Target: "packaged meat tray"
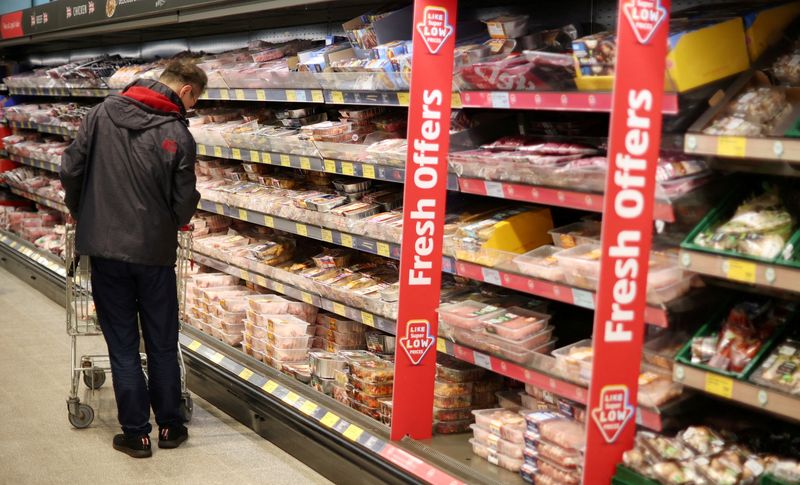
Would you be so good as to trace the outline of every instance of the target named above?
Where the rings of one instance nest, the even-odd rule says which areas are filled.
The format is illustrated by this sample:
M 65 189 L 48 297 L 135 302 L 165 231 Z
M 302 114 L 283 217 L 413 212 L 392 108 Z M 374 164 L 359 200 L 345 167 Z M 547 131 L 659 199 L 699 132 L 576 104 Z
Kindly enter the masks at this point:
M 468 407 L 460 409 L 450 409 L 434 407 L 433 418 L 436 421 L 444 422 L 453 421 L 470 421 L 471 424 L 474 420 L 474 417 L 472 413 L 472 408 Z
M 583 465 L 583 455 L 581 452 L 566 449 L 540 438 L 528 442 L 525 452 L 526 461 L 533 464 L 536 463 L 527 460 L 530 451 L 536 452 L 537 456 L 546 459 L 562 468 L 569 470 L 574 470 Z
M 787 339 L 775 348 L 767 358 L 755 372 L 750 380 L 759 384 L 794 395 L 800 394 L 800 341 L 792 339 Z
M 255 350 L 257 350 L 261 352 L 265 352 L 268 341 L 267 342 L 266 338 L 263 339 L 255 337 L 246 333 L 243 334 L 245 343 Z
M 546 440 L 567 450 L 582 451 L 585 445 L 585 430 L 583 424 L 558 413 L 539 411 L 525 414 L 525 420 L 527 424 L 528 430 L 536 434 L 542 439 Z
M 437 434 L 455 434 L 468 432 L 472 423 L 471 418 L 466 420 L 454 421 L 440 421 L 434 420 L 433 431 Z
M 581 476 L 580 472 L 562 467 L 557 464 L 538 454 L 536 451 L 526 448 L 524 456 L 524 462 L 536 468 L 536 474 L 546 476 L 552 479 L 557 483 L 563 485 L 581 485 Z
M 486 430 L 501 437 L 501 428 L 506 425 L 515 426 L 525 422 L 525 418 L 518 413 L 501 408 L 494 409 L 478 410 L 473 411 L 477 425 Z
M 529 31 L 527 27 L 529 18 L 528 15 L 506 15 L 493 18 L 485 21 L 490 37 L 494 39 L 512 39 L 521 37 Z
M 664 333 L 646 341 L 643 348 L 643 360 L 649 364 L 672 372 L 675 356 L 690 338 L 690 336 L 682 332 L 664 332 Z
M 556 370 L 566 377 L 579 382 L 587 383 L 591 379 L 591 375 L 593 354 L 592 339 L 586 339 L 564 347 L 554 350 L 552 354 L 556 359 Z
M 391 380 L 380 382 L 368 382 L 360 379 L 354 376 L 350 376 L 349 381 L 354 388 L 365 392 L 370 395 L 380 397 L 391 396 L 393 389 L 393 381 Z
M 478 442 L 474 438 L 469 440 L 473 448 L 473 453 L 485 459 L 491 463 L 512 472 L 518 472 L 523 463 L 523 459 L 515 459 L 499 453 L 493 452 L 487 447 Z
M 240 331 L 227 332 L 221 329 L 217 330 L 218 334 L 218 338 L 227 344 L 233 346 L 238 346 L 242 343 L 243 339 L 243 333 Z
M 370 394 L 364 391 L 357 389 L 348 389 L 348 393 L 352 399 L 356 402 L 363 404 L 368 407 L 372 409 L 376 409 L 380 408 L 381 402 L 380 404 L 379 399 L 387 397 L 391 397 L 391 394 L 378 396 Z
M 782 56 L 778 58 L 772 67 L 772 71 L 777 80 L 786 85 L 791 86 L 800 86 L 800 53 L 796 49 L 794 52 Z
M 482 317 L 480 320 L 483 324 L 487 333 L 494 334 L 501 338 L 515 341 L 521 341 L 525 340 L 529 337 L 537 334 L 546 328 L 552 316 L 535 312 L 518 307 L 511 307 L 499 314 L 493 314 Z M 545 342 L 549 339 L 549 335 L 541 341 Z M 531 348 L 535 345 L 533 345 L 524 348 Z
M 272 357 L 276 360 L 290 362 L 306 361 L 308 357 L 309 348 L 293 349 L 281 349 L 274 346 L 269 342 L 266 342 L 265 353 L 266 354 Z
M 439 308 L 439 314 L 443 323 L 456 327 L 467 329 L 476 329 L 484 327 L 481 318 L 500 314 L 503 311 L 498 307 L 471 300 L 445 305 Z
M 600 269 L 600 259 L 602 255 L 602 249 L 600 244 L 594 243 L 589 243 L 576 246 L 571 249 L 567 249 L 555 255 L 562 269 L 567 283 L 574 286 L 590 290 L 596 290 Z
M 674 382 L 669 374 L 665 375 L 658 372 L 646 371 L 641 373 L 638 380 L 639 386 L 637 397 L 638 403 L 643 406 L 652 408 L 656 408 L 682 394 L 682 386 L 678 383 Z
M 470 395 L 440 396 L 434 395 L 434 399 L 433 404 L 435 408 L 446 409 L 463 409 L 472 406 L 472 396 Z
M 278 337 L 302 337 L 309 334 L 309 323 L 291 315 L 271 315 L 266 317 L 266 329 Z
M 309 349 L 311 341 L 310 343 L 311 336 L 306 334 L 297 337 L 291 336 L 290 337 L 284 336 L 279 336 L 276 334 L 271 332 L 267 332 L 267 341 L 276 348 L 289 350 L 298 349 Z
M 580 245 L 600 242 L 601 228 L 601 223 L 594 221 L 582 221 L 554 229 L 548 232 L 552 237 L 555 246 L 564 249 L 570 249 Z
M 438 396 L 445 397 L 465 395 L 472 395 L 473 383 L 455 383 L 453 382 L 436 380 L 434 384 L 434 394 Z
M 381 359 L 373 357 L 372 359 L 366 360 L 356 360 L 349 362 L 351 374 L 365 382 L 376 383 L 386 382 L 394 379 L 394 364 Z
M 451 356 L 443 354 L 437 355 L 436 374 L 436 379 L 451 382 L 471 382 L 481 379 L 485 373 L 485 370 L 481 368 L 457 359 Z
M 379 408 L 373 408 L 366 405 L 360 402 L 350 399 L 350 406 L 357 411 L 370 417 L 376 420 L 380 420 L 381 418 L 380 412 Z
M 503 454 L 511 458 L 522 459 L 523 457 L 524 444 L 522 442 L 514 443 L 503 439 L 487 430 L 475 424 L 468 426 L 473 432 L 475 440 L 492 451 Z
M 780 116 L 789 105 L 784 89 L 772 87 L 761 87 L 759 88 L 751 89 L 740 95 L 732 101 L 729 109 L 732 115 L 739 117 L 753 123 L 760 124 L 765 124 Z
M 563 249 L 552 245 L 545 245 L 527 253 L 516 257 L 513 261 L 520 273 L 536 278 L 539 278 L 555 282 L 560 282 L 564 280 L 564 274 L 555 255 L 564 250 Z

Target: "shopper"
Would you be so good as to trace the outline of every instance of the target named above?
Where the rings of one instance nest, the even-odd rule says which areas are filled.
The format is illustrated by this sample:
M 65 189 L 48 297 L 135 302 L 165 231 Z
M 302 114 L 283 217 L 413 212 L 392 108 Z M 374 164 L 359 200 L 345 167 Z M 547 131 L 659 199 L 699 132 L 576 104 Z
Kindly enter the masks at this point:
M 207 78 L 202 69 L 187 61 L 172 61 L 166 67 L 159 81 L 141 80 L 134 82 L 119 95 L 111 95 L 84 118 L 76 138 L 63 155 L 60 175 L 65 191 L 66 205 L 77 222 L 76 247 L 78 254 L 91 257 L 91 284 L 98 317 L 108 347 L 119 420 L 124 434 L 114 436 L 113 447 L 135 458 L 151 457 L 150 432 L 150 405 L 154 412 L 159 429 L 159 448 L 176 448 L 189 437 L 180 412 L 181 389 L 178 356 L 178 306 L 175 268 L 178 229 L 189 223 L 199 200 L 194 170 L 196 145 L 187 127 L 185 115 L 205 89 Z M 149 380 L 146 384 L 139 353 L 140 335 L 139 321 L 146 349 Z

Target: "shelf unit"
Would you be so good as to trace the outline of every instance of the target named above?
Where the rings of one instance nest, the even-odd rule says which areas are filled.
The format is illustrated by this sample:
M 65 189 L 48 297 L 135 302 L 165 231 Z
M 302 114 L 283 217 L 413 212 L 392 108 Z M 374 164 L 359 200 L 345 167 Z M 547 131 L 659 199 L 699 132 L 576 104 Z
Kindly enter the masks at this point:
M 12 193 L 35 202 L 41 205 L 58 211 L 64 214 L 68 214 L 69 212 L 68 208 L 63 203 L 41 197 L 40 196 L 19 188 L 12 186 L 10 188 Z
M 785 265 L 768 263 L 742 258 L 731 257 L 698 251 L 682 249 L 680 255 L 680 263 L 686 269 L 698 273 L 739 283 L 759 285 L 765 287 L 800 293 L 800 268 Z
M 610 92 L 585 92 L 575 91 L 563 92 L 483 91 L 467 91 L 461 93 L 461 100 L 464 107 L 479 108 L 541 110 L 581 112 L 611 112 L 612 96 Z M 664 99 L 663 110 L 664 114 L 678 114 L 678 95 L 674 93 L 664 93 Z
M 57 173 L 60 171 L 60 164 L 57 164 L 50 161 L 33 158 L 29 157 L 25 157 L 14 154 L 10 154 L 9 157 L 11 160 L 24 165 L 33 167 Z
M 800 396 L 794 396 L 749 382 L 730 378 L 726 376 L 689 366 L 675 363 L 673 379 L 686 386 L 726 400 L 742 404 L 771 413 L 778 416 L 800 422 Z

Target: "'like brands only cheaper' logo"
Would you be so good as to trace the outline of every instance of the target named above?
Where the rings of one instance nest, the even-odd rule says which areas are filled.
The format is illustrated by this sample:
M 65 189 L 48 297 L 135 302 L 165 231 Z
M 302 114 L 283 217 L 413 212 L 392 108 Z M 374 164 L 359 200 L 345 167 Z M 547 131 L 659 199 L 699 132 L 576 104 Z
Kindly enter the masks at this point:
M 600 403 L 600 407 L 592 409 L 591 414 L 593 420 L 598 427 L 607 443 L 614 443 L 618 438 L 627 423 L 634 414 L 634 408 L 630 405 L 629 398 L 629 390 L 627 386 L 623 385 L 610 385 L 605 387 L 601 390 Z
M 423 15 L 423 21 L 416 26 L 418 32 L 421 36 L 428 50 L 432 54 L 437 54 L 446 41 L 454 33 L 454 28 L 449 24 L 448 17 L 448 10 L 442 7 L 430 6 L 424 8 Z
M 406 327 L 406 336 L 400 339 L 400 343 L 413 365 L 419 365 L 425 355 L 435 342 L 435 337 L 431 336 L 429 320 L 410 320 Z
M 667 16 L 667 11 L 661 4 L 661 0 L 629 0 L 623 7 L 624 13 L 637 39 L 640 43 L 645 45 L 649 43 L 655 33 Z

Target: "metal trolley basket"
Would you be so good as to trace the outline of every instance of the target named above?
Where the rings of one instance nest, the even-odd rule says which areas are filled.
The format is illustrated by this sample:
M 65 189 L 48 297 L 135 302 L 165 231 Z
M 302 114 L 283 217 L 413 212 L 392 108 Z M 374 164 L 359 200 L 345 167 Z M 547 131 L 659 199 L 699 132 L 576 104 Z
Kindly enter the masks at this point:
M 69 421 L 75 428 L 86 428 L 94 421 L 94 411 L 92 407 L 80 401 L 78 395 L 81 377 L 85 385 L 93 392 L 101 387 L 106 379 L 106 374 L 111 371 L 109 356 L 105 354 L 78 355 L 78 337 L 102 335 L 91 292 L 90 263 L 88 256 L 81 257 L 77 254 L 75 246 L 75 225 L 68 225 L 66 229 L 65 246 L 66 288 L 66 328 L 71 341 L 71 383 L 69 396 L 67 400 Z M 176 266 L 179 309 L 179 325 L 182 325 L 185 310 L 186 292 L 186 283 L 191 255 L 192 233 L 190 228 L 182 228 L 178 233 L 178 246 Z M 178 356 L 181 384 L 181 413 L 185 421 L 190 421 L 193 410 L 193 403 L 186 386 L 185 368 L 181 348 L 178 344 Z M 140 356 L 145 377 L 147 380 L 147 355 L 141 352 Z

